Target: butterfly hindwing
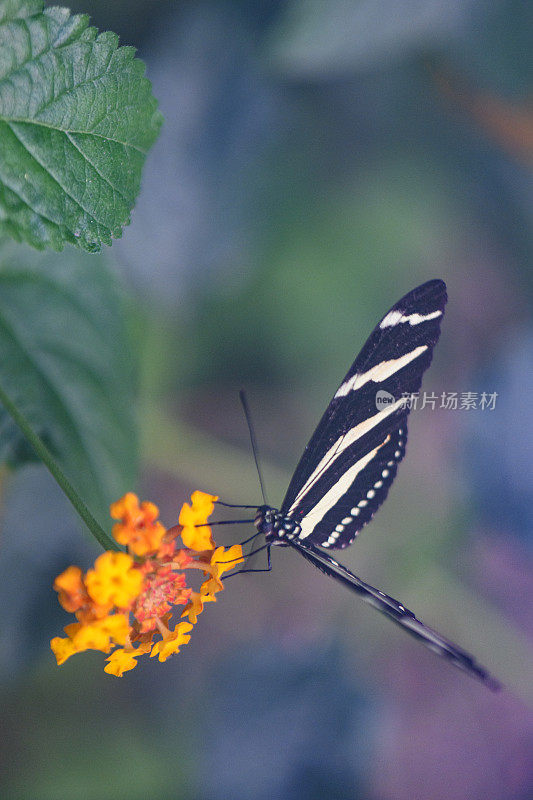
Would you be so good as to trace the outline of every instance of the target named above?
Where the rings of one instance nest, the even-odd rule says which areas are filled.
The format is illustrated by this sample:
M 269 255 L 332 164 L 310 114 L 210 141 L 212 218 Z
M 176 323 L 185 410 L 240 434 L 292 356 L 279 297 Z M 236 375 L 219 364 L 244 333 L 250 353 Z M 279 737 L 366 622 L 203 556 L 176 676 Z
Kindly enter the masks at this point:
M 280 510 L 302 525 L 301 539 L 327 547 L 345 547 L 373 515 L 385 498 L 405 449 L 409 408 L 404 397 L 419 391 L 423 374 L 431 362 L 433 349 L 439 337 L 441 322 L 447 297 L 445 285 L 441 280 L 434 280 L 414 289 L 392 307 L 373 331 L 345 377 L 323 416 L 298 465 Z M 348 513 L 362 502 L 359 513 Z M 378 402 L 378 391 L 384 401 Z M 339 534 L 330 541 L 334 531 Z
M 407 437 L 407 423 L 405 418 L 400 427 L 387 435 L 384 442 L 361 472 L 351 481 L 348 490 L 340 493 L 340 499 L 332 506 L 315 526 L 306 541 L 330 549 L 342 549 L 351 544 L 360 530 L 368 523 L 386 498 L 390 487 L 396 475 L 398 465 L 404 456 Z
M 457 645 L 418 619 L 415 614 L 398 601 L 362 580 L 345 567 L 326 554 L 306 542 L 293 545 L 302 555 L 321 571 L 342 583 L 357 594 L 365 601 L 376 608 L 413 636 L 421 641 L 429 648 L 461 669 L 482 681 L 493 691 L 497 691 L 502 687 L 474 657 Z

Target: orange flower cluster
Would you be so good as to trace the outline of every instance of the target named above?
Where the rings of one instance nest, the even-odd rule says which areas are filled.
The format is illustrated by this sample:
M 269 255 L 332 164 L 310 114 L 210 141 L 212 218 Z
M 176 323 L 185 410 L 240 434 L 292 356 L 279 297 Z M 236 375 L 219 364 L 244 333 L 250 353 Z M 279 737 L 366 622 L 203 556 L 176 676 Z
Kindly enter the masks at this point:
M 216 601 L 216 593 L 224 588 L 220 577 L 243 560 L 240 544 L 226 549 L 215 545 L 207 520 L 214 508 L 215 496 L 198 491 L 191 496 L 191 504 L 184 503 L 179 516 L 179 524 L 167 530 L 158 519 L 159 511 L 153 503 L 139 501 L 135 494 L 129 493 L 110 506 L 111 516 L 118 521 L 113 528 L 114 537 L 121 544 L 126 545 L 128 552 L 107 551 L 97 558 L 93 567 L 84 575 L 78 566 L 70 566 L 53 582 L 60 604 L 67 611 L 75 614 L 77 621 L 64 627 L 66 638 L 54 637 L 50 643 L 59 666 L 72 655 L 90 649 L 111 653 L 104 668 L 107 673 L 119 676 L 136 666 L 138 656 L 147 653 L 163 662 L 191 639 L 189 633 L 206 603 Z M 185 571 L 191 569 L 201 570 L 205 578 L 198 592 L 188 587 Z M 189 620 L 177 622 L 172 630 L 169 626 L 176 605 L 185 605 L 180 617 Z M 178 535 L 186 547 L 178 547 Z M 154 643 L 156 634 L 161 637 Z

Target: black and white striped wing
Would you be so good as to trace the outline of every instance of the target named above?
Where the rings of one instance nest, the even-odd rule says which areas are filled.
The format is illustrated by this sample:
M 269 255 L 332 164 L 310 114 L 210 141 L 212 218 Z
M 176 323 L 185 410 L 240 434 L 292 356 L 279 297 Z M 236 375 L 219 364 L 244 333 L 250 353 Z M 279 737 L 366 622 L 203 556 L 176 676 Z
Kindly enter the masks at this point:
M 300 540 L 330 548 L 343 548 L 351 543 L 360 529 L 370 520 L 383 501 L 396 474 L 397 466 L 404 456 L 407 436 L 407 418 L 410 408 L 404 397 L 419 391 L 423 374 L 430 364 L 434 347 L 440 335 L 440 326 L 447 298 L 445 283 L 439 280 L 432 280 L 414 289 L 395 304 L 374 329 L 327 408 L 296 469 L 281 508 L 282 513 L 297 521 L 301 527 Z M 383 404 L 377 401 L 378 392 L 389 401 Z
M 332 485 L 316 506 L 309 510 L 301 522 L 303 534 L 310 530 L 309 536 L 302 539 L 329 549 L 343 548 L 352 543 L 359 530 L 370 521 L 376 511 L 383 502 L 396 475 L 398 463 L 404 458 L 407 435 L 407 425 L 404 419 L 402 427 L 388 433 L 381 444 L 358 459 L 353 465 L 349 463 L 350 453 L 332 464 L 332 470 L 327 479 Z M 366 465 L 360 471 L 358 466 L 362 462 Z M 357 473 L 353 478 L 350 470 Z
M 494 692 L 502 687 L 473 656 L 422 622 L 403 604 L 357 577 L 352 572 L 325 553 L 308 544 L 294 540 L 291 545 L 316 567 L 327 575 L 335 579 L 360 596 L 363 600 L 376 608 L 413 636 L 421 641 L 432 650 L 466 672 L 482 681 Z

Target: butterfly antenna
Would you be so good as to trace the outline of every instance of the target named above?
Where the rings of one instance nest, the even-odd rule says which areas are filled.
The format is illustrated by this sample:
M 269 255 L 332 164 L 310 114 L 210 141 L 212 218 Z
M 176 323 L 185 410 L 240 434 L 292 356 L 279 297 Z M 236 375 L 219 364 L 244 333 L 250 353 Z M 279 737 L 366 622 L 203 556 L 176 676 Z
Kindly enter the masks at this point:
M 258 450 L 256 438 L 249 407 L 245 392 L 242 388 L 239 392 L 240 401 L 244 412 L 248 427 L 251 445 L 255 463 L 259 479 L 262 496 L 265 505 L 269 505 L 267 499 L 258 457 Z

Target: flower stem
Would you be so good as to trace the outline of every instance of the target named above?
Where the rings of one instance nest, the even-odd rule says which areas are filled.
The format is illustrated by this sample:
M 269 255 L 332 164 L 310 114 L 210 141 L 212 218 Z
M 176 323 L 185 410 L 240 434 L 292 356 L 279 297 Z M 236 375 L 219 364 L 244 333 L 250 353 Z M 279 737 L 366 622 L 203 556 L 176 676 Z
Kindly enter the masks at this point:
M 92 534 L 105 550 L 121 550 L 116 542 L 107 535 L 91 513 L 61 469 L 42 440 L 34 431 L 26 418 L 7 395 L 0 385 L 0 401 L 33 448 L 40 459 L 48 469 Z

